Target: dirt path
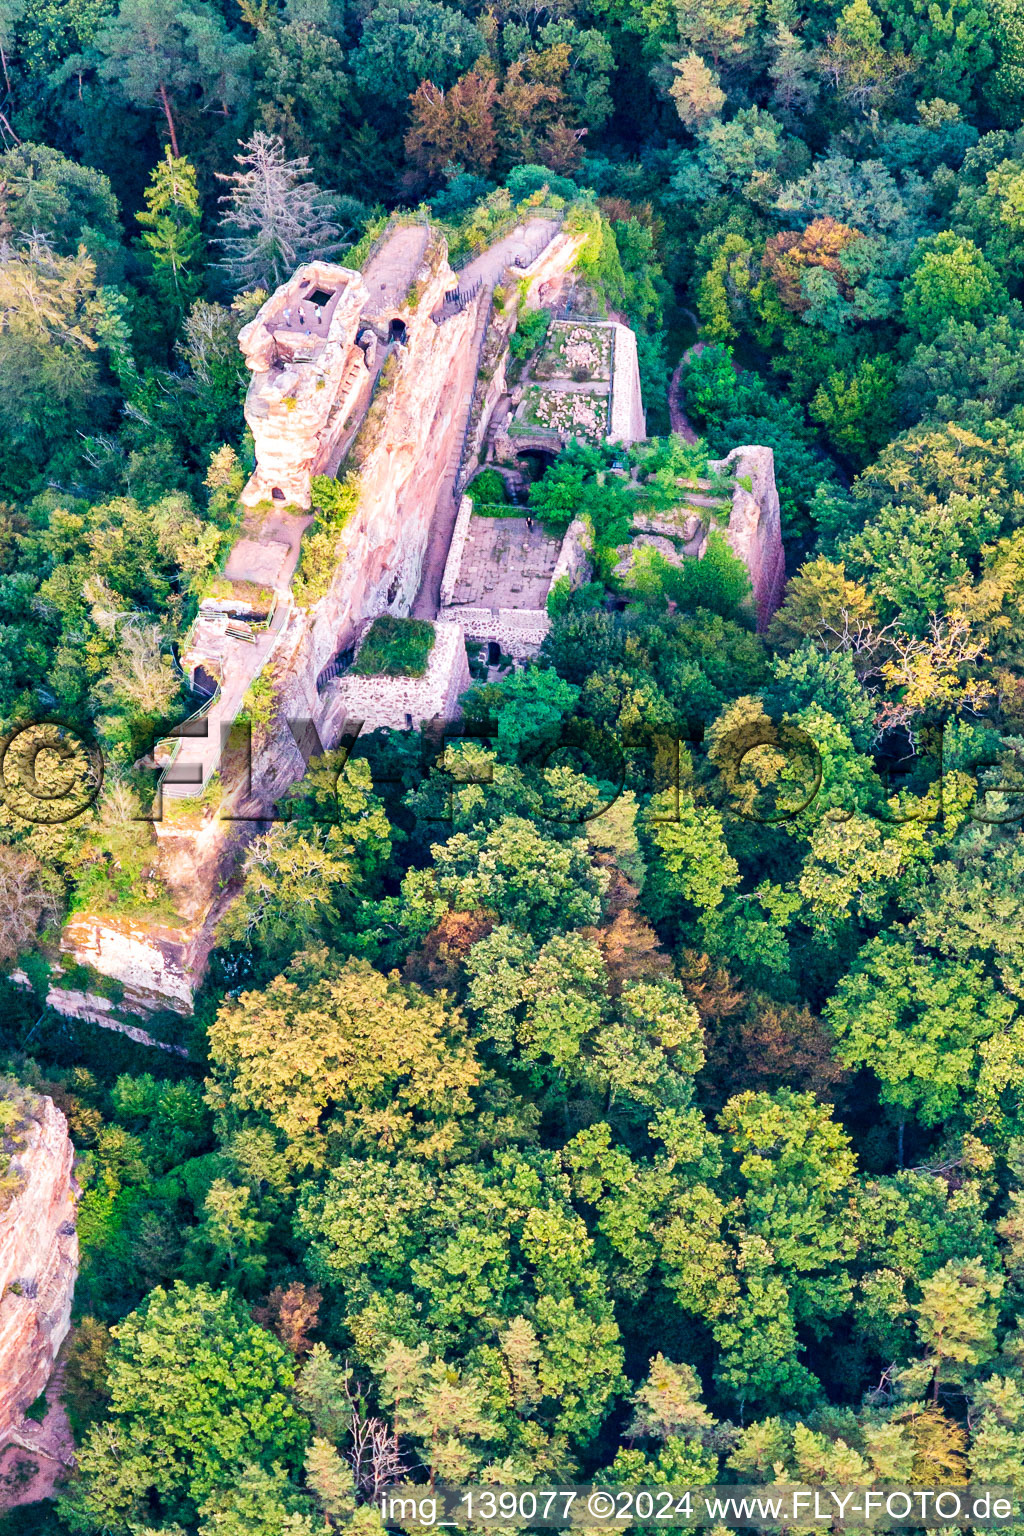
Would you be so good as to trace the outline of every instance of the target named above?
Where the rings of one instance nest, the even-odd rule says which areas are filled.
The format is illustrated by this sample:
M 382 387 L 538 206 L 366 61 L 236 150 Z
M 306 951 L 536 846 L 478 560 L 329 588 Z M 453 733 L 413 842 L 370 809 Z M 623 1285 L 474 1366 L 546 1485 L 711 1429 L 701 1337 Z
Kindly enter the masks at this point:
M 705 343 L 697 342 L 685 352 L 671 378 L 668 397 L 671 431 L 690 444 L 695 444 L 698 440 L 698 436 L 685 413 L 682 403 L 681 386 L 682 370 L 690 357 L 699 355 L 704 349 Z
M 388 308 L 399 307 L 405 299 L 426 251 L 429 238 L 429 228 L 424 223 L 397 227 L 363 270 L 362 276 L 369 295 L 369 312 L 373 313 Z
M 68 1419 L 61 1398 L 64 1381 L 63 1365 L 58 1365 L 45 1388 L 47 1411 L 42 1423 L 24 1418 L 0 1453 L 0 1512 L 53 1498 L 61 1481 L 74 1462 L 74 1444 Z

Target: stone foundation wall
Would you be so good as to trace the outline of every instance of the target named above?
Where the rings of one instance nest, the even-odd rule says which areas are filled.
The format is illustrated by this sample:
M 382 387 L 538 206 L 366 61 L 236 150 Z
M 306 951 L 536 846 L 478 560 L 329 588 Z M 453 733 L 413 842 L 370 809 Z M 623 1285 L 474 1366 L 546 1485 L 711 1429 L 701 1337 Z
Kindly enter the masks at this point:
M 418 729 L 423 722 L 439 717 L 449 722 L 460 717 L 459 698 L 472 685 L 462 629 L 456 624 L 440 621 L 434 622 L 435 640 L 424 676 L 419 678 L 344 675 L 327 686 L 328 717 L 333 735 L 339 735 L 345 720 L 362 720 L 365 733 L 383 727 L 397 730 Z
M 461 499 L 440 589 L 440 602 L 442 609 L 451 604 L 458 581 L 465 544 L 468 536 L 474 501 L 469 497 L 464 495 Z
M 550 628 L 550 622 L 545 610 L 500 609 L 496 611 L 485 607 L 464 606 L 445 610 L 444 616 L 458 625 L 467 640 L 486 643 L 497 642 L 505 653 L 517 661 L 524 661 L 536 655 Z
M 78 1269 L 78 1243 L 75 1225 L 75 1187 L 72 1176 L 74 1153 L 64 1116 L 47 1096 L 39 1098 L 38 1114 L 25 1134 L 25 1147 L 14 1154 L 13 1167 L 23 1175 L 23 1187 L 0 1213 L 0 1446 L 17 1429 L 24 1413 L 45 1388 L 58 1351 L 68 1331 L 74 1285 Z
M 643 407 L 635 332 L 617 322 L 614 326 L 614 343 L 612 393 L 609 441 L 628 445 L 646 439 L 646 420 Z

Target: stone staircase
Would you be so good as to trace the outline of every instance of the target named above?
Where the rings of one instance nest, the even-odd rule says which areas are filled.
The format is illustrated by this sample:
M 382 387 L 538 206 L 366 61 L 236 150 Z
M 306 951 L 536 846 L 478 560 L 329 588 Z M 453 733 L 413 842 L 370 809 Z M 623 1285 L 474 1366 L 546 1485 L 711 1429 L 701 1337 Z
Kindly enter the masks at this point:
M 446 292 L 442 306 L 431 315 L 434 324 L 439 325 L 463 311 L 467 305 L 480 293 L 483 281 L 481 277 L 464 286 L 460 286 Z
M 367 372 L 364 358 L 361 352 L 359 356 L 353 356 L 344 372 L 339 386 L 337 403 L 340 404 L 344 402 L 362 374 Z
M 459 483 L 470 430 L 483 349 L 487 328 L 491 317 L 493 301 L 493 284 L 480 302 L 473 331 L 468 344 L 475 361 L 471 382 L 460 406 L 457 431 L 446 468 L 446 477 L 452 477 L 452 495 L 457 503 L 460 488 Z M 480 286 L 479 281 L 476 286 L 478 292 Z
M 316 688 L 318 694 L 322 693 L 327 684 L 335 678 L 344 674 L 351 665 L 354 658 L 354 647 L 350 647 L 337 653 L 335 657 L 322 669 L 317 678 Z

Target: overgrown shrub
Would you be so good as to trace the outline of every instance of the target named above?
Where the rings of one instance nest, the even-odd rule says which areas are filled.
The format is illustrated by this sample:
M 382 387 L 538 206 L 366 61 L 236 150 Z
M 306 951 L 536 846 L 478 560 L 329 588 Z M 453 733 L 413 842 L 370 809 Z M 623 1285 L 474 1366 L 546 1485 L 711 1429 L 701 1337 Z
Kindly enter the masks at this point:
M 525 309 L 520 312 L 517 328 L 510 338 L 510 352 L 517 361 L 522 361 L 539 346 L 546 336 L 551 320 L 549 311 L 542 309 Z
M 380 675 L 393 677 L 404 676 L 419 677 L 425 674 L 435 637 L 433 626 L 427 621 L 384 614 L 374 621 L 350 670 L 354 674 L 364 676 Z
M 340 534 L 359 505 L 360 488 L 357 476 L 350 474 L 340 481 L 323 476 L 315 476 L 312 481 L 312 503 L 315 515 L 314 522 L 303 538 L 298 566 L 293 579 L 292 590 L 296 602 L 305 607 L 312 606 L 326 594 L 338 559 L 338 542 Z
M 485 469 L 476 476 L 467 489 L 467 494 L 473 499 L 475 511 L 481 505 L 494 506 L 510 502 L 510 496 L 503 476 L 493 469 Z

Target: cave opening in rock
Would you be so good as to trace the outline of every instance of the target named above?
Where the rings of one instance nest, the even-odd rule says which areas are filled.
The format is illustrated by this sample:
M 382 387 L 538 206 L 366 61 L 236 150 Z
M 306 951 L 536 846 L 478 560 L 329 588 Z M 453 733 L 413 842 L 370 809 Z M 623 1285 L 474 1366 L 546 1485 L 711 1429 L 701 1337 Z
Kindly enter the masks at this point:
M 550 469 L 557 456 L 556 451 L 540 448 L 529 448 L 521 451 L 517 457 L 530 481 L 538 481 Z
M 390 320 L 388 331 L 388 341 L 397 343 L 404 346 L 407 341 L 407 328 L 403 319 L 395 317 Z

